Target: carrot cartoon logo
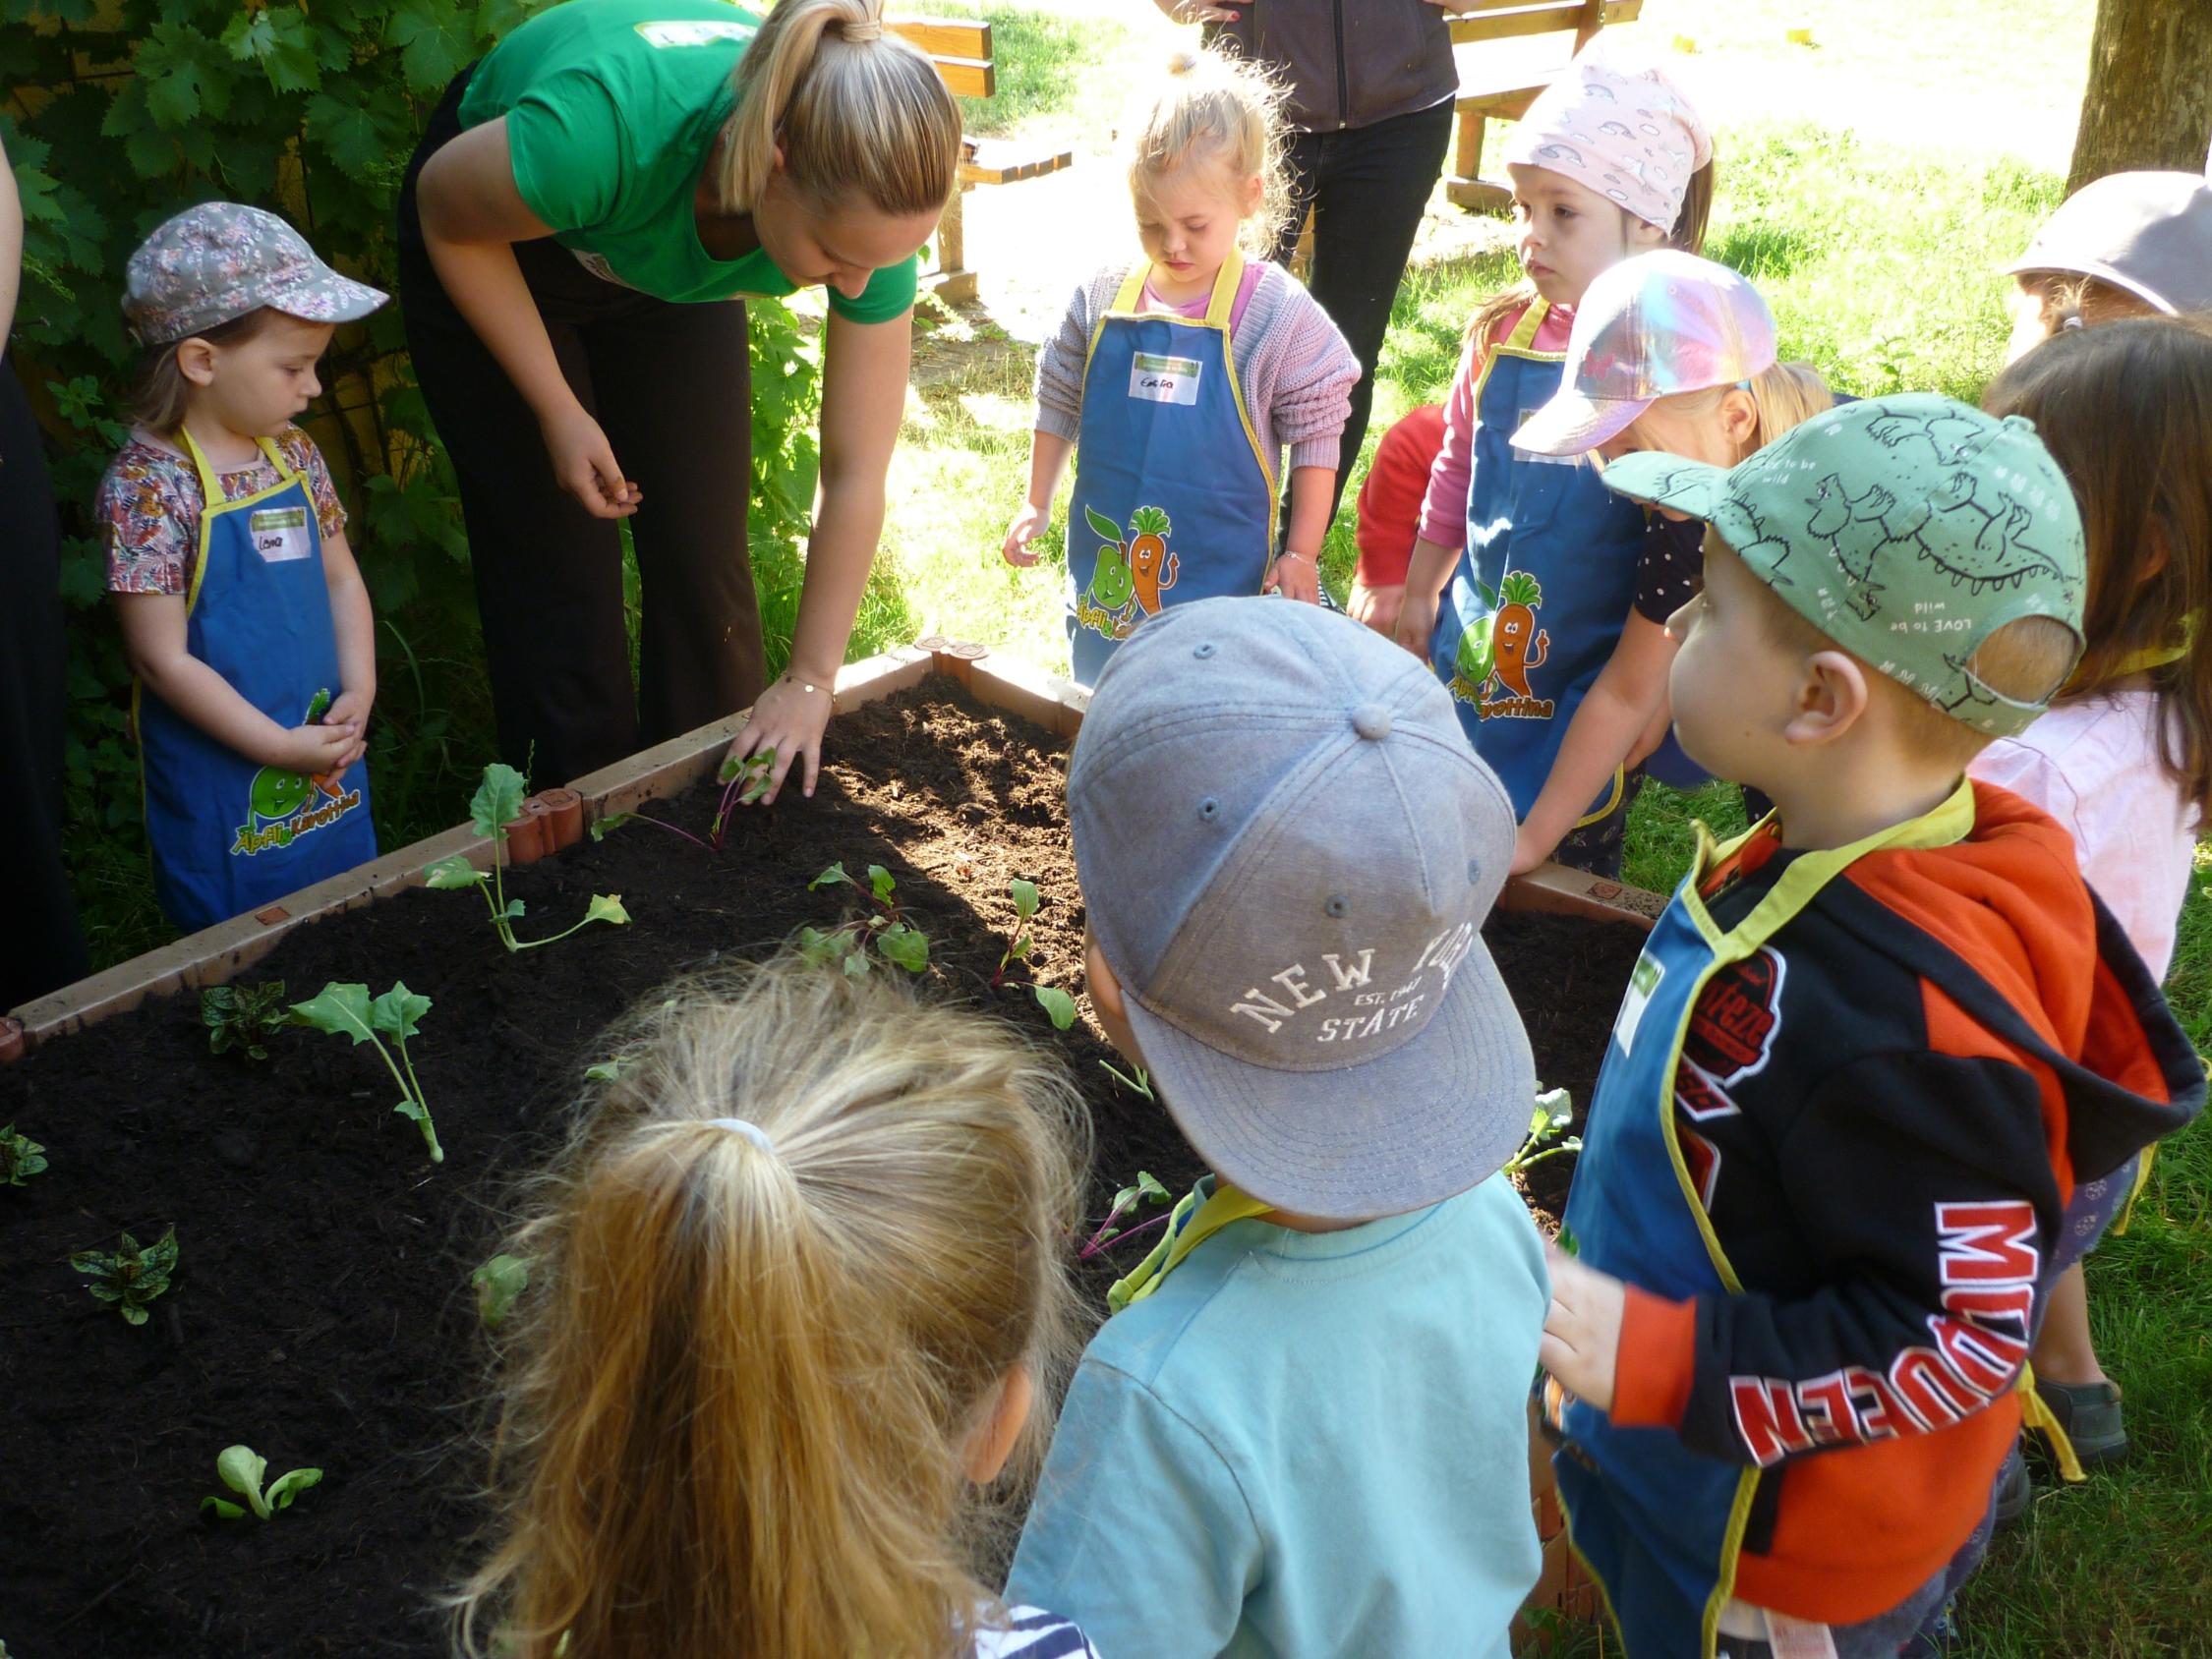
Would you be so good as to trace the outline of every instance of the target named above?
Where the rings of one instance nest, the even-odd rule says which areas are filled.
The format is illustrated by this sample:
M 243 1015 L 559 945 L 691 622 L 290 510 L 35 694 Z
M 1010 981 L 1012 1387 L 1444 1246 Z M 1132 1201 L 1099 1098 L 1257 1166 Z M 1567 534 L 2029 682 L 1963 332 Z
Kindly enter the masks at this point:
M 1095 568 L 1086 593 L 1078 595 L 1077 623 L 1114 639 L 1126 637 L 1140 619 L 1159 613 L 1162 591 L 1175 585 L 1179 567 L 1179 557 L 1166 546 L 1172 530 L 1168 514 L 1154 506 L 1139 506 L 1133 514 L 1126 543 L 1119 527 L 1087 504 L 1083 514 L 1092 533 L 1101 539 Z
M 250 782 L 247 819 L 236 830 L 230 855 L 251 857 L 269 849 L 286 847 L 299 836 L 323 828 L 363 804 L 360 790 L 344 787 L 342 770 L 320 774 L 305 774 L 276 767 L 262 767 Z M 331 700 L 325 688 L 311 703 L 307 716 L 311 723 L 320 719 Z
M 1529 683 L 1529 671 L 1544 663 L 1548 653 L 1548 632 L 1538 626 L 1536 613 L 1543 601 L 1540 583 L 1526 571 L 1508 572 L 1499 586 L 1497 609 L 1461 635 L 1451 691 L 1462 699 L 1476 704 L 1479 717 L 1551 718 L 1556 709 L 1553 700 L 1537 696 Z

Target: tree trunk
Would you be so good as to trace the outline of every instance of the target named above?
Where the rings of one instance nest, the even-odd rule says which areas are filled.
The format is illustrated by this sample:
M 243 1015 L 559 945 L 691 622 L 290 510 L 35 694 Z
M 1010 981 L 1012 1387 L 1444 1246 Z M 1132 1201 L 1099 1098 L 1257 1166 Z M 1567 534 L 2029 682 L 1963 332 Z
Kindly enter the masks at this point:
M 2068 196 L 2100 176 L 2127 170 L 2182 170 L 2203 174 L 2212 145 L 2212 0 L 2099 0 L 2091 46 L 2089 73 L 2066 188 Z

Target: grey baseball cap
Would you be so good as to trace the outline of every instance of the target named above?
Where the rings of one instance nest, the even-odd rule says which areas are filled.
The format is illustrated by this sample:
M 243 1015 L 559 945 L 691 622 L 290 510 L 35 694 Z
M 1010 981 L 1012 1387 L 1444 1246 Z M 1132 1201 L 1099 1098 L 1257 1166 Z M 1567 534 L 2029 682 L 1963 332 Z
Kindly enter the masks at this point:
M 1326 1219 L 1361 1220 L 1408 1212 L 1466 1190 L 1498 1170 L 1527 1133 L 1536 1084 L 1527 1034 L 1479 932 L 1507 874 L 1516 825 L 1507 791 L 1468 746 L 1446 693 L 1426 664 L 1345 615 L 1274 598 L 1235 597 L 1178 605 L 1149 620 L 1118 648 L 1099 680 L 1070 762 L 1068 795 L 1079 878 L 1095 941 L 1123 986 L 1131 1023 L 1169 1113 L 1211 1169 L 1275 1207 Z
M 311 322 L 336 323 L 365 317 L 388 302 L 386 293 L 345 277 L 323 262 L 295 228 L 274 213 L 243 204 L 213 200 L 187 209 L 159 225 L 128 260 L 123 308 L 136 336 L 148 347 L 180 340 L 267 307 Z
M 2203 175 L 2178 171 L 2137 171 L 2113 174 L 2093 181 L 2066 200 L 2037 231 L 2024 255 L 2004 268 L 2008 274 L 2041 271 L 2070 272 L 2108 282 L 2170 315 L 2212 311 L 2212 186 Z

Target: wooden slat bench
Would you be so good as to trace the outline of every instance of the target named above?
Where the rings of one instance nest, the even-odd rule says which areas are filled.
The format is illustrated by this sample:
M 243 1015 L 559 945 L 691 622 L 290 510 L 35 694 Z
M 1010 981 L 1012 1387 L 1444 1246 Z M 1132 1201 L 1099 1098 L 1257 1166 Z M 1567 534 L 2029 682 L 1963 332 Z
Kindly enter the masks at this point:
M 1482 177 L 1481 165 L 1485 127 L 1489 119 L 1518 120 L 1579 51 L 1605 27 L 1636 20 L 1643 0 L 1477 0 L 1473 9 L 1449 20 L 1454 46 L 1554 36 L 1561 49 L 1555 62 L 1521 60 L 1487 71 L 1479 60 L 1463 69 L 1460 91 L 1455 101 L 1458 129 L 1452 169 L 1446 180 L 1447 199 L 1467 208 L 1497 208 L 1510 200 L 1510 183 Z
M 1017 183 L 1054 173 L 1073 164 L 1073 149 L 1022 146 L 1000 141 L 965 139 L 958 187 L 947 204 L 935 240 L 936 269 L 922 274 L 922 287 L 950 303 L 974 299 L 978 275 L 964 264 L 963 203 L 966 193 L 974 187 Z M 929 55 L 951 91 L 960 96 L 989 99 L 996 91 L 991 24 L 965 20 L 890 20 L 887 27 Z

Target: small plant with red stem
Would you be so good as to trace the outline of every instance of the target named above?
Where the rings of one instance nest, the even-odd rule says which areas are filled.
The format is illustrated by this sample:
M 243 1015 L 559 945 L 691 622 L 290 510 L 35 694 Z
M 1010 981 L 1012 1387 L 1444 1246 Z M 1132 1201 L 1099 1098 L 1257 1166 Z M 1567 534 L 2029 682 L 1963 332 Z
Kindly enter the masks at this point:
M 598 841 L 610 830 L 631 821 L 644 822 L 677 835 L 702 849 L 719 854 L 726 840 L 734 806 L 756 804 L 768 790 L 776 757 L 775 749 L 765 748 L 742 760 L 726 755 L 716 777 L 725 787 L 705 838 L 670 823 L 640 811 L 608 815 L 594 822 L 589 832 Z
M 847 885 L 866 896 L 871 910 L 826 931 L 802 927 L 796 941 L 800 956 L 816 965 L 834 967 L 856 979 L 869 971 L 869 944 L 885 959 L 912 974 L 924 972 L 928 961 L 928 941 L 922 933 L 905 922 L 896 894 L 896 880 L 880 864 L 866 867 L 867 886 L 863 887 L 837 861 L 807 885 L 810 891 L 825 886 Z
M 1074 1023 L 1077 1011 L 1074 999 L 1066 992 L 1031 981 L 1010 980 L 1008 969 L 1018 963 L 1025 966 L 1035 941 L 1027 925 L 1040 907 L 1040 893 L 1035 884 L 1018 878 L 1009 884 L 1018 921 L 1015 932 L 989 984 L 994 991 L 1005 984 L 1027 984 L 1033 996 L 1058 1030 L 1068 1030 Z
M 1148 1172 L 1138 1171 L 1135 1184 L 1119 1189 L 1107 1216 L 1090 1238 L 1077 1251 L 1077 1260 L 1088 1261 L 1116 1242 L 1145 1232 L 1171 1220 L 1172 1210 L 1131 1229 L 1124 1230 L 1123 1222 L 1147 1203 L 1170 1205 L 1172 1194 Z

